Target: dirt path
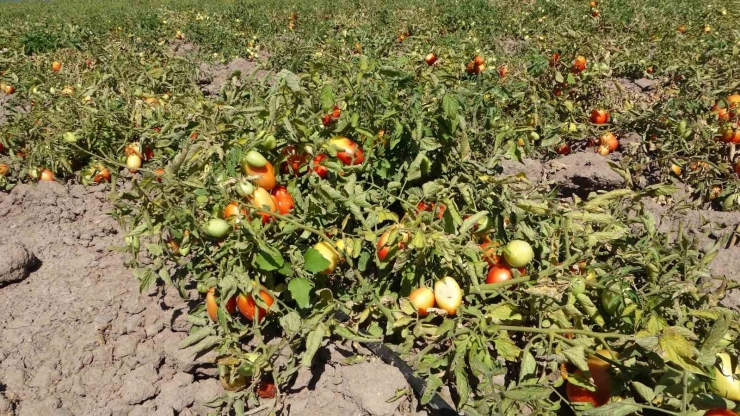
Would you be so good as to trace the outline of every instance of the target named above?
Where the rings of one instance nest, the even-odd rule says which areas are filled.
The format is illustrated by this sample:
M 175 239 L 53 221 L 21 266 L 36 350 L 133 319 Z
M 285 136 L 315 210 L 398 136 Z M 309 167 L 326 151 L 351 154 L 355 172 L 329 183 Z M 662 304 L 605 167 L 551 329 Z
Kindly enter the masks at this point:
M 65 186 L 57 183 L 41 183 L 37 185 L 20 185 L 9 194 L 0 193 L 0 242 L 21 244 L 41 260 L 41 266 L 24 281 L 0 287 L 0 416 L 206 415 L 215 412 L 202 404 L 222 396 L 223 391 L 216 379 L 211 354 L 200 357 L 177 347 L 190 327 L 184 318 L 188 309 L 173 289 L 165 295 L 139 293 L 137 283 L 130 270 L 124 267 L 124 255 L 111 251 L 107 247 L 122 244 L 117 223 L 109 216 L 104 187 Z M 288 415 L 414 415 L 408 398 L 386 403 L 399 389 L 408 388 L 399 371 L 376 360 L 350 366 L 341 365 L 344 357 L 332 346 L 320 354 L 323 358 L 312 371 L 306 370 L 298 375 L 283 408 Z

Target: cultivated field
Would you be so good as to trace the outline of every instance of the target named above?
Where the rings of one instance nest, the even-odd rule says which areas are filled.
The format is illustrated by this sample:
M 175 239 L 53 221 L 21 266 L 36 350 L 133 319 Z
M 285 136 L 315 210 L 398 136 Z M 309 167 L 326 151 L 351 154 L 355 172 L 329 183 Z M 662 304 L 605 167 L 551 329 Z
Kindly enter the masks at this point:
M 729 2 L 684 0 L 369 1 L 76 1 L 0 4 L 0 415 L 503 415 L 639 415 L 732 416 L 740 400 L 740 283 L 740 167 L 734 146 L 740 142 L 740 10 Z

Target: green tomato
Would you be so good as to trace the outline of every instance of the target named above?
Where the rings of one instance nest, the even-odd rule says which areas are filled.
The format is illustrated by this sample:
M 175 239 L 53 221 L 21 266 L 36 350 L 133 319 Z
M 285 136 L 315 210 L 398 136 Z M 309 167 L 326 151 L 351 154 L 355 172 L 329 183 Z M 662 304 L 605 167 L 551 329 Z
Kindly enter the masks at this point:
M 488 230 L 492 228 L 494 224 L 494 219 L 489 216 L 486 216 L 477 221 L 476 226 L 476 232 L 483 232 Z
M 70 144 L 75 143 L 77 142 L 77 138 L 74 132 L 65 132 L 63 135 L 63 141 Z
M 724 211 L 729 211 L 736 207 L 738 204 L 740 198 L 740 194 L 735 193 L 737 194 L 732 194 L 725 199 L 722 204 L 722 207 Z
M 252 195 L 254 191 L 254 185 L 248 181 L 244 180 L 240 180 L 240 181 L 236 183 L 235 187 L 237 194 L 244 198 L 246 198 Z
M 252 167 L 259 168 L 263 167 L 267 164 L 267 160 L 259 152 L 253 151 L 249 151 L 243 160 L 243 162 Z
M 137 250 L 140 248 L 140 243 L 139 236 L 134 235 L 136 236 L 129 236 L 125 237 L 125 243 L 130 246 Z
M 631 299 L 628 295 L 630 290 L 618 283 L 614 283 L 602 291 L 601 298 L 603 309 L 612 316 L 618 315 L 625 306 L 632 303 Z
M 571 293 L 576 296 L 585 293 L 586 289 L 586 285 L 584 280 L 581 278 L 574 278 L 571 282 Z
M 523 267 L 530 263 L 534 257 L 534 253 L 530 244 L 522 240 L 511 240 L 504 248 L 504 257 L 506 262 L 509 266 L 518 268 Z
M 268 134 L 264 139 L 261 145 L 262 148 L 267 151 L 270 151 L 275 149 L 277 145 L 277 142 L 275 136 L 271 134 Z
M 231 229 L 231 225 L 226 221 L 222 219 L 217 218 L 213 218 L 208 221 L 203 227 L 203 231 L 208 235 L 215 238 L 221 238 L 225 236 L 229 231 Z
M 427 156 L 423 156 L 421 160 L 420 166 L 420 170 L 422 177 L 424 177 L 429 174 L 431 167 L 431 163 L 428 157 Z

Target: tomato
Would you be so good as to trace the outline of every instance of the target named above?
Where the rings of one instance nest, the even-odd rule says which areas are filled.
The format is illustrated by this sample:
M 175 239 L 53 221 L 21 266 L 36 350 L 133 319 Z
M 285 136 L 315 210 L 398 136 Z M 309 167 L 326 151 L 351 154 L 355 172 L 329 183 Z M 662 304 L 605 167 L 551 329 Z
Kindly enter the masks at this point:
M 559 53 L 553 53 L 549 61 L 549 65 L 553 67 L 558 66 L 560 63 L 560 57 Z
M 273 217 L 268 212 L 278 212 L 277 202 L 273 196 L 265 189 L 258 186 L 254 191 L 251 198 L 252 203 L 260 212 L 262 219 L 262 224 L 267 224 Z
M 431 66 L 435 64 L 437 60 L 437 56 L 433 53 L 428 53 L 425 57 L 424 59 L 427 65 Z
M 257 387 L 257 393 L 259 397 L 265 399 L 269 399 L 274 398 L 277 393 L 277 389 L 274 382 L 267 380 L 262 380 Z
M 292 174 L 296 176 L 299 176 L 306 172 L 301 172 L 301 168 L 308 160 L 308 156 L 305 152 L 297 153 L 294 146 L 289 145 L 282 149 L 282 153 L 287 156 L 287 159 L 281 163 L 281 173 L 286 174 Z
M 506 65 L 502 65 L 497 68 L 497 72 L 498 71 L 500 77 L 503 78 L 508 74 L 508 68 Z
M 129 169 L 130 173 L 137 173 L 139 168 L 141 168 L 142 164 L 142 160 L 141 157 L 136 154 L 132 154 L 127 157 L 126 164 Z
M 613 283 L 603 290 L 601 296 L 602 306 L 606 312 L 613 316 L 617 315 L 625 306 L 632 303 L 632 300 L 629 296 L 630 291 L 628 287 L 624 286 L 620 283 Z
M 604 124 L 609 122 L 610 116 L 609 112 L 607 110 L 597 109 L 593 109 L 590 115 L 590 121 L 595 124 Z
M 258 152 L 254 151 L 249 151 L 245 157 L 242 163 L 246 163 L 249 166 L 255 168 L 261 168 L 265 167 L 268 162 L 263 155 Z
M 730 113 L 726 107 L 719 107 L 719 103 L 715 103 L 711 109 L 711 113 L 717 115 L 718 120 L 723 121 L 729 121 L 731 116 Z
M 601 13 L 597 10 L 592 10 L 592 13 L 591 13 L 593 17 L 598 17 L 600 14 Z
M 265 161 L 265 165 L 261 167 L 250 166 L 245 160 L 242 164 L 243 174 L 253 177 L 257 185 L 258 186 L 268 191 L 272 190 L 276 184 L 276 180 L 273 166 L 269 161 Z
M 598 407 L 608 403 L 611 395 L 611 376 L 608 371 L 610 366 L 608 362 L 596 356 L 590 356 L 587 361 L 588 368 L 591 375 L 591 380 L 596 388 L 595 392 L 568 382 L 566 389 L 566 393 L 569 401 L 573 403 L 591 403 L 594 407 Z M 608 350 L 597 350 L 598 354 L 611 358 L 611 355 Z M 574 374 L 583 374 L 582 370 L 577 370 Z
M 6 148 L 5 147 L 1 142 L 0 145 L 0 153 L 1 153 L 5 152 Z
M 420 316 L 424 316 L 428 314 L 428 309 L 434 307 L 435 303 L 435 297 L 434 292 L 431 288 L 425 287 L 420 287 L 411 292 L 409 299 L 413 306 L 416 308 L 417 312 Z
M 236 300 L 237 307 L 242 315 L 252 322 L 256 317 L 258 322 L 262 321 L 269 312 L 269 310 L 257 305 L 252 295 L 253 294 L 240 294 Z M 264 286 L 260 286 L 259 295 L 261 299 L 268 307 L 268 308 L 272 306 L 274 302 L 274 298 L 272 297 Z
M 215 287 L 211 287 L 208 292 L 206 296 L 206 305 L 207 313 L 210 318 L 213 322 L 217 322 L 217 313 L 218 307 L 217 298 L 215 292 Z M 232 296 L 227 302 L 225 306 L 226 311 L 230 314 L 234 313 L 236 309 L 236 298 Z
M 10 169 L 8 164 L 2 163 L 0 163 L 0 177 L 5 176 Z
M 680 176 L 682 172 L 682 168 L 678 165 L 674 163 L 675 164 L 672 164 L 670 168 L 673 173 L 678 176 Z
M 571 152 L 571 147 L 570 145 L 566 143 L 562 143 L 556 147 L 556 152 L 561 155 L 569 155 Z
M 293 209 L 295 205 L 292 197 L 285 186 L 278 186 L 272 190 L 272 194 L 275 199 L 279 213 L 284 215 L 290 213 Z
M 477 66 L 476 65 L 475 70 L 476 74 L 479 74 L 485 71 L 487 67 L 486 68 L 486 64 L 482 64 Z
M 718 353 L 719 363 L 714 368 L 715 381 L 717 390 L 721 397 L 734 401 L 740 401 L 740 365 L 737 365 L 737 360 L 732 358 L 728 353 Z
M 478 55 L 477 54 L 474 58 L 474 63 L 476 66 L 480 66 L 485 64 L 485 60 L 482 56 Z
M 328 168 L 322 165 L 322 161 L 326 159 L 328 155 L 322 154 L 318 154 L 313 160 L 313 165 L 312 169 L 320 178 L 325 179 L 328 175 Z
M 376 245 L 378 257 L 380 261 L 385 261 L 388 256 L 391 252 L 392 246 L 388 245 L 388 241 L 393 231 L 398 228 L 398 225 L 394 225 L 388 230 L 381 234 L 378 240 Z M 408 236 L 405 232 L 401 232 L 401 234 L 397 238 L 398 242 L 397 246 L 399 250 L 404 249 L 408 240 Z
M 504 265 L 496 265 L 491 267 L 487 276 L 486 280 L 486 284 L 501 283 L 512 279 L 512 274 L 510 269 Z
M 612 132 L 607 132 L 602 135 L 600 139 L 600 144 L 606 147 L 612 152 L 618 149 L 619 143 L 617 138 Z
M 706 416 L 738 416 L 737 413 L 727 409 L 711 409 L 713 410 L 709 410 L 703 415 Z
M 55 176 L 54 174 L 51 170 L 47 169 L 41 169 L 40 173 L 40 177 L 39 180 L 42 181 L 55 181 Z
M 239 209 L 238 203 L 232 201 L 224 208 L 223 215 L 224 218 L 229 218 L 235 216 L 239 217 L 240 213 L 243 217 L 247 215 L 245 208 Z
M 15 91 L 15 88 L 11 85 L 6 85 L 3 87 L 3 91 L 8 95 L 12 95 Z
M 323 115 L 321 121 L 323 126 L 328 126 L 334 121 L 330 118 L 332 117 L 328 114 L 324 114 L 326 115 Z
M 446 276 L 436 282 L 434 286 L 434 295 L 437 305 L 442 309 L 446 310 L 449 315 L 455 315 L 458 308 L 462 303 L 463 292 L 457 282 L 451 276 Z
M 165 174 L 165 169 L 163 168 L 156 168 L 153 173 L 156 178 L 157 182 L 161 183 L 162 182 L 162 178 Z
M 476 73 L 477 69 L 477 67 L 474 62 L 475 61 L 470 61 L 466 66 L 466 72 L 471 75 Z
M 219 373 L 225 373 L 219 375 L 219 380 L 224 390 L 234 392 L 243 389 L 247 384 L 247 379 L 245 375 L 240 374 L 235 370 L 230 369 L 224 370 L 219 365 Z M 233 372 L 234 374 L 233 380 L 231 376 Z
M 505 246 L 503 251 L 505 260 L 507 264 L 513 267 L 523 267 L 530 263 L 534 257 L 534 253 L 530 244 L 522 240 L 512 240 Z
M 482 258 L 492 267 L 496 266 L 500 261 L 500 257 L 496 253 L 495 247 L 499 246 L 498 242 L 489 241 L 484 243 L 479 246 L 483 250 L 483 254 Z
M 231 227 L 229 223 L 219 218 L 211 218 L 203 227 L 203 231 L 208 235 L 214 238 L 221 238 L 225 236 L 229 231 Z
M 265 150 L 270 151 L 274 149 L 277 145 L 277 141 L 274 135 L 270 134 L 269 134 L 267 135 L 266 135 L 261 144 L 261 147 Z
M 679 33 L 685 33 L 686 31 L 687 30 L 685 25 L 680 25 L 677 29 Z
M 330 274 L 336 269 L 338 262 L 339 255 L 337 251 L 328 243 L 323 241 L 314 245 L 314 249 L 320 252 L 320 253 L 330 264 L 320 273 L 324 274 Z
M 572 294 L 576 296 L 585 293 L 586 289 L 586 285 L 585 281 L 581 278 L 574 278 L 571 282 L 571 288 L 570 290 Z
M 574 61 L 572 67 L 572 71 L 575 73 L 579 73 L 585 70 L 586 69 L 587 61 L 585 57 L 583 56 L 578 56 Z
M 106 167 L 101 164 L 100 164 L 95 167 L 95 172 L 96 172 L 92 180 L 96 183 L 106 182 L 110 182 L 111 178 L 111 176 L 110 172 Z
M 53 72 L 58 72 L 61 70 L 62 66 L 62 65 L 60 62 L 56 61 L 55 60 L 52 64 L 51 68 Z
M 420 201 L 417 205 L 417 210 L 421 211 L 425 211 L 434 213 L 436 210 L 436 216 L 438 219 L 442 219 L 446 210 L 446 206 L 443 204 L 436 204 L 432 202 L 428 203 L 424 201 Z
M 77 142 L 77 138 L 74 132 L 65 132 L 62 137 L 64 142 L 71 144 L 75 143 Z
M 356 165 L 361 164 L 364 160 L 364 153 L 357 143 L 345 137 L 337 136 L 329 141 L 329 145 L 333 147 L 337 150 L 337 157 L 344 165 Z

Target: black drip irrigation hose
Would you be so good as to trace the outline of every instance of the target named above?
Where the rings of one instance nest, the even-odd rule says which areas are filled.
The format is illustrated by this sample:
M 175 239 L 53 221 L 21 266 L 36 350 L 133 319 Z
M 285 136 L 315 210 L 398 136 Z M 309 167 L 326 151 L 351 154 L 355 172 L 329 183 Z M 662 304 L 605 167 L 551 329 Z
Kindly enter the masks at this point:
M 381 343 L 375 342 L 363 344 L 385 363 L 398 368 L 408 383 L 412 388 L 419 400 L 421 399 L 425 388 L 425 381 L 414 374 L 414 370 L 399 356 L 389 348 Z M 435 393 L 430 400 L 425 406 L 430 410 L 432 415 L 437 416 L 459 416 L 460 414 L 445 400 L 436 393 Z M 339 322 L 345 322 L 349 320 L 349 316 L 341 310 L 336 312 L 335 317 Z

